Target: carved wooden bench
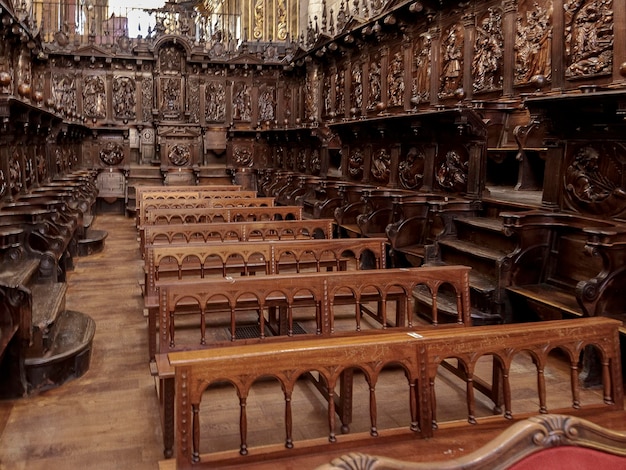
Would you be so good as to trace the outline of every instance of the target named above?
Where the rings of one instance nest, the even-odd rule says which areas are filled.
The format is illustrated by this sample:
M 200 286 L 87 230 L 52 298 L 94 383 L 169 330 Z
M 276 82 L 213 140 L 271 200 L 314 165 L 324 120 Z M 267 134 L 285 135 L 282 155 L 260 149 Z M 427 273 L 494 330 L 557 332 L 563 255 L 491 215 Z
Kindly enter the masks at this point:
M 236 222 L 226 223 L 198 224 L 163 225 L 145 227 L 145 239 L 146 247 L 150 245 L 181 243 L 219 241 L 287 240 L 308 239 L 332 239 L 333 223 L 332 219 L 308 219 L 299 221 Z
M 437 422 L 435 413 L 437 368 L 447 358 L 459 358 L 470 375 L 481 356 L 492 355 L 503 371 L 499 379 L 505 395 L 504 419 L 513 417 L 510 398 L 512 381 L 518 372 L 509 366 L 516 355 L 530 353 L 535 361 L 538 384 L 539 413 L 547 412 L 546 399 L 550 391 L 543 376 L 550 351 L 558 348 L 570 363 L 572 408 L 566 411 L 572 413 L 583 405 L 579 402 L 578 363 L 582 348 L 592 345 L 602 359 L 604 405 L 594 404 L 589 406 L 604 410 L 623 409 L 623 394 L 618 330 L 619 322 L 603 318 L 583 318 L 575 320 L 487 326 L 459 329 L 427 330 L 418 332 L 374 331 L 368 334 L 300 340 L 287 344 L 270 342 L 261 344 L 169 353 L 169 364 L 175 368 L 176 450 L 176 468 L 199 468 L 282 458 L 327 450 L 330 445 L 347 452 L 351 446 L 365 445 L 382 431 L 378 430 L 376 385 L 384 368 L 392 365 L 403 369 L 407 378 L 406 389 L 397 391 L 412 403 L 404 431 L 397 429 L 398 439 L 403 433 L 425 438 L 434 436 Z M 246 455 L 245 460 L 231 453 L 221 453 L 213 458 L 203 450 L 201 436 L 210 424 L 200 418 L 212 415 L 201 412 L 201 407 L 211 407 L 211 401 L 203 402 L 203 395 L 211 386 L 225 381 L 233 383 L 240 409 L 239 422 L 240 437 L 239 454 Z M 328 442 L 294 443 L 291 398 L 298 379 L 310 371 L 318 373 L 328 385 L 327 408 Z M 276 434 L 285 436 L 283 443 L 250 449 L 248 441 L 247 399 L 255 381 L 266 376 L 274 377 L 280 384 L 278 400 L 284 403 L 284 429 Z M 362 369 L 370 386 L 369 403 L 364 403 L 360 408 L 369 411 L 371 425 L 369 433 L 354 434 L 344 440 L 335 433 L 335 387 L 342 373 L 355 367 Z M 466 395 L 468 422 L 474 423 L 475 400 L 473 387 L 468 385 Z
M 194 208 L 163 208 L 146 210 L 146 220 L 143 226 L 138 227 L 140 243 L 140 250 L 144 252 L 145 238 L 145 228 L 150 225 L 193 224 L 225 223 L 232 222 L 252 222 L 292 220 L 302 220 L 302 208 L 298 206 L 285 206 L 255 207 L 224 207 Z
M 512 302 L 514 316 L 519 320 L 530 319 L 519 315 L 526 315 L 533 310 L 538 319 L 553 319 L 585 316 L 620 315 L 623 321 L 626 304 L 619 286 L 624 285 L 624 261 L 626 257 L 626 246 L 623 235 L 626 231 L 626 224 L 583 217 L 575 214 L 529 211 L 517 213 L 503 213 L 504 228 L 507 233 L 516 237 L 518 241 L 515 251 L 509 256 L 510 282 L 506 289 Z
M 469 309 L 468 268 L 459 266 L 404 269 L 380 269 L 360 271 L 334 271 L 330 273 L 301 273 L 297 275 L 273 275 L 191 281 L 156 282 L 159 289 L 159 352 L 156 356 L 156 373 L 159 377 L 160 397 L 163 424 L 165 455 L 169 455 L 173 444 L 172 429 L 168 424 L 171 420 L 173 411 L 172 371 L 168 366 L 165 356 L 167 352 L 184 349 L 213 348 L 220 345 L 294 340 L 305 335 L 321 338 L 336 335 L 351 334 L 346 329 L 335 329 L 335 307 L 339 305 L 355 305 L 352 333 L 359 334 L 365 331 L 361 318 L 364 313 L 375 319 L 380 328 L 414 328 L 409 301 L 415 285 L 426 285 L 432 293 L 434 310 L 436 306 L 437 289 L 443 284 L 451 285 L 458 293 L 458 326 L 469 326 Z M 206 319 L 213 314 L 224 311 L 230 314 L 230 336 L 221 341 L 217 340 L 207 341 Z M 237 314 L 242 310 L 258 312 L 259 336 L 253 339 L 237 339 Z M 176 322 L 181 316 L 188 317 L 191 311 L 199 318 L 193 340 L 181 344 L 176 335 Z M 339 410 L 345 433 L 349 428 L 351 417 L 351 373 L 347 373 L 342 382 L 343 393 Z M 311 314 L 315 330 L 296 335 L 294 331 L 294 314 L 296 309 L 311 308 L 315 311 Z M 395 303 L 396 310 L 393 322 L 387 314 L 388 301 Z M 327 386 L 316 380 L 316 386 L 326 394 Z M 377 304 L 376 311 L 367 307 L 369 301 Z M 272 333 L 265 335 L 266 325 Z M 186 337 L 191 337 L 187 326 Z
M 382 268 L 386 265 L 385 253 L 386 239 L 372 239 L 355 241 L 347 239 L 322 239 L 324 240 L 272 241 L 264 241 L 229 243 L 209 243 L 160 246 L 153 246 L 148 249 L 145 261 L 145 278 L 144 303 L 148 316 L 149 345 L 150 359 L 154 358 L 156 351 L 155 336 L 159 303 L 157 284 L 175 280 L 187 280 L 256 274 L 256 273 L 275 274 L 282 272 L 302 273 L 307 272 L 319 272 L 331 270 L 346 270 L 349 260 L 355 261 L 353 269 L 370 268 Z

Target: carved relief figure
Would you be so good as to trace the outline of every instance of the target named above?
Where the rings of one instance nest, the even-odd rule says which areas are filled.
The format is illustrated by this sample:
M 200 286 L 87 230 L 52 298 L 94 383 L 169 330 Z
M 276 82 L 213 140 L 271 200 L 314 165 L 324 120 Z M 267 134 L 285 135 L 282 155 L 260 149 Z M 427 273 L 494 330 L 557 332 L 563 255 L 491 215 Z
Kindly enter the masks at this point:
M 152 77 L 144 76 L 142 82 L 142 119 L 144 122 L 148 122 L 152 120 L 153 82 Z
M 388 84 L 388 106 L 401 106 L 403 103 L 405 85 L 404 84 L 404 70 L 403 57 L 401 52 L 396 52 L 392 58 L 389 71 L 387 76 Z
M 324 114 L 327 115 L 332 112 L 331 96 L 332 98 L 331 91 L 331 78 L 329 72 L 324 75 L 323 89 L 324 103 Z
M 412 94 L 413 98 L 416 103 L 427 102 L 430 98 L 431 55 L 431 46 L 432 42 L 431 35 L 427 33 L 423 33 L 417 43 L 415 53 L 415 75 L 414 86 Z
M 172 47 L 166 47 L 161 50 L 159 58 L 159 65 L 161 71 L 168 71 L 175 72 L 181 70 L 182 58 L 182 52 L 175 47 L 171 46 Z
M 125 118 L 135 118 L 136 92 L 136 85 L 134 79 L 122 76 L 113 78 L 113 108 L 116 117 Z
M 248 85 L 244 82 L 239 81 L 234 84 L 233 95 L 233 119 L 248 121 L 251 119 L 251 100 Z
M 351 103 L 353 107 L 360 111 L 362 106 L 362 81 L 361 64 L 355 64 L 352 69 L 352 74 L 351 97 Z
M 76 110 L 76 89 L 74 77 L 68 74 L 58 74 L 53 77 L 53 92 L 56 102 L 60 104 L 65 110 L 69 111 Z
M 373 157 L 372 164 L 371 173 L 374 179 L 379 182 L 384 183 L 388 183 L 390 175 L 391 157 L 386 149 L 379 149 Z
M 106 117 L 106 93 L 105 84 L 103 78 L 99 76 L 89 76 L 85 78 L 83 92 L 83 108 L 85 116 L 92 118 L 102 119 Z
M 0 171 L 0 197 L 4 196 L 7 190 L 8 184 L 7 185 L 7 180 L 4 172 L 1 168 Z
M 313 149 L 311 155 L 310 161 L 311 171 L 313 175 L 319 175 L 319 174 L 321 170 L 321 157 L 318 149 Z
M 165 78 L 162 82 L 163 87 L 162 91 L 163 99 L 162 97 L 161 110 L 167 115 L 176 115 L 180 112 L 181 106 L 180 100 L 181 96 L 180 81 L 178 78 Z
M 451 150 L 446 153 L 445 158 L 438 167 L 436 177 L 437 181 L 442 188 L 453 191 L 461 191 L 465 190 L 467 183 L 468 162 L 463 160 L 459 152 Z
M 399 168 L 399 177 L 402 187 L 406 189 L 417 189 L 422 186 L 424 174 L 424 165 L 425 155 L 423 151 L 419 150 L 415 147 L 411 147 L 408 152 L 405 160 L 400 163 Z
M 225 118 L 225 88 L 223 83 L 219 82 L 209 82 L 206 87 L 206 105 L 205 112 L 207 121 L 223 121 Z
M 483 18 L 476 30 L 476 39 L 474 47 L 474 58 L 472 62 L 472 69 L 473 85 L 474 91 L 486 91 L 501 88 L 503 80 L 502 69 L 502 61 L 504 42 L 502 32 L 502 13 L 499 9 L 493 8 L 489 8 L 487 17 Z
M 345 71 L 342 69 L 338 69 L 335 79 L 335 110 L 337 114 L 345 114 L 345 102 L 344 98 L 345 82 Z
M 463 48 L 463 41 L 462 30 L 460 26 L 456 25 L 449 29 L 442 43 L 442 73 L 440 91 L 440 96 L 452 95 L 462 84 L 463 80 L 462 66 Z
M 568 193 L 577 205 L 582 205 L 588 208 L 597 208 L 599 213 L 613 213 L 616 207 L 623 207 L 626 202 L 626 191 L 610 178 L 605 166 L 604 172 L 600 167 L 600 153 L 598 149 L 591 146 L 583 146 L 575 155 L 573 161 L 567 169 L 565 179 L 565 187 Z M 621 178 L 620 171 L 611 172 Z
M 124 158 L 124 154 L 123 149 L 118 143 L 112 142 L 107 142 L 101 149 L 99 153 L 99 157 L 102 162 L 106 165 L 110 166 L 114 165 L 118 165 L 122 162 Z
M 545 7 L 534 1 L 533 5 L 527 5 L 524 17 L 521 4 L 520 12 L 516 20 L 517 24 L 515 43 L 515 83 L 528 83 L 533 76 L 542 75 L 548 80 L 551 78 L 551 57 L 552 11 L 551 6 Z
M 193 76 L 189 77 L 188 84 L 188 92 L 186 95 L 188 98 L 188 103 L 189 121 L 197 124 L 200 120 L 200 82 L 197 76 Z
M 306 157 L 306 153 L 304 149 L 300 149 L 298 154 L 297 163 L 297 170 L 301 172 L 306 172 L 306 164 L 307 162 Z
M 48 171 L 46 159 L 43 152 L 43 149 L 40 149 L 36 156 L 37 175 L 39 183 L 46 180 L 48 175 Z
M 313 70 L 311 73 L 307 74 L 305 86 L 305 117 L 310 120 L 316 120 L 317 116 L 318 108 L 316 87 L 318 82 L 317 70 Z
M 610 73 L 612 69 L 613 56 L 612 52 L 614 39 L 613 30 L 613 15 L 612 6 L 613 0 L 570 0 L 565 3 L 564 7 L 566 14 L 566 33 L 565 40 L 566 54 L 568 66 L 565 73 L 569 77 L 583 76 L 604 73 Z
M 361 148 L 355 148 L 351 154 L 348 160 L 348 172 L 349 176 L 353 179 L 357 179 L 361 177 L 363 173 L 364 157 Z
M 14 151 L 9 160 L 9 186 L 12 194 L 14 195 L 20 192 L 23 186 L 21 166 L 19 161 L 20 157 L 17 151 Z
M 370 65 L 370 83 L 369 98 L 368 109 L 374 109 L 381 100 L 381 66 L 379 60 L 374 60 Z
M 274 89 L 265 89 L 259 97 L 259 121 L 274 121 L 275 117 L 275 108 Z
M 191 153 L 188 145 L 176 144 L 170 150 L 168 157 L 169 162 L 173 165 L 178 166 L 183 166 L 189 164 L 191 157 Z

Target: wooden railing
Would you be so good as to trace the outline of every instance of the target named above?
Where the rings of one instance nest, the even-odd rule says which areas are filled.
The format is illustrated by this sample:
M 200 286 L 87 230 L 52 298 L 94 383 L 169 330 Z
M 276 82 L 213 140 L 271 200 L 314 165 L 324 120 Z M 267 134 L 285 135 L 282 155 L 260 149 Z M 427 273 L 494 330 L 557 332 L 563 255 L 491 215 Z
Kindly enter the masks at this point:
M 536 366 L 539 413 L 547 412 L 546 398 L 548 393 L 544 373 L 549 353 L 556 349 L 562 351 L 570 365 L 572 409 L 582 407 L 579 399 L 578 364 L 583 349 L 591 345 L 597 350 L 602 362 L 604 404 L 592 405 L 604 409 L 623 409 L 623 395 L 618 328 L 619 322 L 604 318 L 585 318 L 574 320 L 423 331 L 419 333 L 377 331 L 362 335 L 321 338 L 283 343 L 267 343 L 206 350 L 169 353 L 169 362 L 175 368 L 176 422 L 176 468 L 211 468 L 211 456 L 203 453 L 200 447 L 200 436 L 204 423 L 200 422 L 203 393 L 213 385 L 225 381 L 234 385 L 239 404 L 240 455 L 249 454 L 246 405 L 253 383 L 263 377 L 272 376 L 279 382 L 282 393 L 279 399 L 284 402 L 284 448 L 281 452 L 275 445 L 253 450 L 264 460 L 288 456 L 294 446 L 292 396 L 298 378 L 314 370 L 328 384 L 327 409 L 328 443 L 323 445 L 324 449 L 339 440 L 336 434 L 334 390 L 342 373 L 355 367 L 362 370 L 370 387 L 369 402 L 360 407 L 368 411 L 371 424 L 369 435 L 352 435 L 349 441 L 355 445 L 366 443 L 370 436 L 378 436 L 376 383 L 382 370 L 387 366 L 402 367 L 407 379 L 406 389 L 397 391 L 399 397 L 403 392 L 411 404 L 405 432 L 428 438 L 434 435 L 437 422 L 435 412 L 435 384 L 438 366 L 449 357 L 459 359 L 467 373 L 466 401 L 468 421 L 473 424 L 475 403 L 472 375 L 477 362 L 482 356 L 492 356 L 501 373 L 498 378 L 504 394 L 504 418 L 513 416 L 511 401 L 512 360 L 519 354 L 530 353 Z M 310 445 L 298 452 L 316 452 L 321 448 Z M 238 460 L 236 456 L 229 460 L 232 464 Z M 344 445 L 342 452 L 350 449 Z

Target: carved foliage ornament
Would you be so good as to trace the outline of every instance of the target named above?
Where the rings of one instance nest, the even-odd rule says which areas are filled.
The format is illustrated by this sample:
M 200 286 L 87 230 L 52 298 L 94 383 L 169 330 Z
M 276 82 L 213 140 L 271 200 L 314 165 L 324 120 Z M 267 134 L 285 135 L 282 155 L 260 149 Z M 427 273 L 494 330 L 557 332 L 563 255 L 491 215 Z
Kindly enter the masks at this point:
M 120 144 L 113 142 L 107 142 L 101 149 L 99 153 L 99 157 L 102 162 L 106 165 L 110 166 L 114 165 L 118 165 L 122 162 L 124 158 L 124 154 L 122 146 Z
M 252 153 L 249 148 L 240 146 L 235 146 L 233 153 L 233 157 L 235 162 L 238 167 L 252 167 L 253 163 L 253 157 Z

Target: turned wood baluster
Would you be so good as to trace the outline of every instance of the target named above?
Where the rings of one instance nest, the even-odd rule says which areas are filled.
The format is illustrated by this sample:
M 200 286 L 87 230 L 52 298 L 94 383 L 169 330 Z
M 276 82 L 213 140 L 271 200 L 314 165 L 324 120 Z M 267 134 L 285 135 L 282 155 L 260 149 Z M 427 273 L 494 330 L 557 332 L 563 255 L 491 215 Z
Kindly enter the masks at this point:
M 235 341 L 236 337 L 236 330 L 235 309 L 235 305 L 231 305 L 230 320 L 231 326 L 231 341 Z
M 604 403 L 608 405 L 614 404 L 614 398 L 612 392 L 612 385 L 610 367 L 610 361 L 603 358 L 602 363 L 603 391 L 604 397 Z
M 460 285 L 455 287 L 456 291 L 456 295 L 457 313 L 457 324 L 464 325 L 463 312 L 462 293 Z
M 538 387 L 540 407 L 539 410 L 540 413 L 544 414 L 548 413 L 546 401 L 546 386 L 545 382 L 544 369 L 542 365 L 538 364 L 537 367 L 537 373 Z
M 430 378 L 429 381 L 430 394 L 431 398 L 432 421 L 431 426 L 432 424 L 432 429 L 438 429 L 437 418 L 437 403 L 435 391 L 435 387 L 434 378 Z
M 504 416 L 507 419 L 512 419 L 512 407 L 511 396 L 510 373 L 510 367 L 506 367 L 502 369 L 502 381 L 504 405 L 505 409 Z M 496 365 L 494 362 L 494 368 Z M 496 385 L 494 382 L 494 388 Z
M 288 331 L 288 335 L 289 337 L 293 336 L 293 305 L 291 301 L 289 301 L 287 308 L 287 313 Z
M 247 412 L 246 408 L 247 404 L 247 394 L 244 396 L 240 396 L 240 439 L 241 441 L 239 454 L 243 455 L 248 455 L 247 444 Z
M 397 326 L 401 327 L 408 323 L 408 327 L 413 327 L 412 317 L 411 313 L 408 308 L 408 297 L 405 293 L 398 301 L 398 305 L 397 307 L 401 313 L 400 314 L 400 318 L 397 319 Z
M 416 383 L 409 380 L 409 389 L 410 411 L 411 418 L 410 429 L 412 431 L 419 431 L 419 418 L 420 420 L 419 411 Z
M 572 406 L 575 410 L 580 408 L 580 400 L 579 377 L 579 373 L 578 366 L 577 362 L 572 361 L 570 365 L 570 376 L 572 395 L 573 401 Z
M 293 448 L 293 432 L 292 409 L 292 390 L 285 390 L 284 394 L 285 396 L 285 426 L 286 434 L 285 447 L 289 449 Z
M 170 344 L 169 342 L 170 348 L 174 348 L 175 346 L 175 324 L 174 320 L 175 316 L 175 311 L 173 310 L 169 312 L 170 326 L 169 324 Z
M 203 279 L 205 278 L 205 262 L 203 261 L 200 266 L 200 278 Z
M 260 339 L 265 339 L 265 328 L 264 303 L 260 303 L 258 313 L 259 311 L 259 321 L 260 335 Z
M 200 454 L 199 448 L 200 438 L 199 408 L 199 404 L 192 404 L 192 458 L 192 462 L 197 463 L 200 461 L 199 453 Z
M 438 325 L 438 316 L 437 295 L 438 290 L 437 292 L 438 287 L 437 286 L 433 286 L 431 291 L 432 297 L 432 305 L 431 309 L 432 323 L 433 327 Z
M 331 380 L 328 380 L 328 413 L 329 435 L 328 442 L 336 442 L 335 425 L 335 394 L 334 390 L 335 386 L 335 379 Z
M 356 331 L 361 331 L 361 303 L 359 299 L 357 298 L 355 303 L 355 307 L 356 327 Z
M 383 299 L 380 301 L 378 301 L 378 310 L 382 320 L 382 329 L 386 329 L 387 327 L 387 304 L 386 299 L 383 292 Z
M 377 405 L 376 401 L 375 388 L 374 384 L 371 384 L 369 388 L 369 395 L 370 401 L 369 405 L 370 411 L 370 418 L 371 422 L 370 435 L 373 437 L 378 437 L 377 424 Z
M 201 345 L 206 345 L 206 316 L 205 318 L 206 309 L 205 311 L 206 306 L 202 306 L 201 308 L 200 315 L 201 325 L 200 323 L 201 329 L 201 342 L 200 340 Z
M 466 375 L 466 393 L 468 412 L 468 422 L 471 424 L 476 424 L 475 413 L 475 401 L 473 379 L 473 374 L 468 368 Z

